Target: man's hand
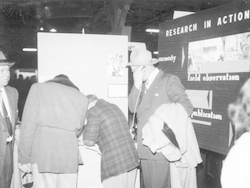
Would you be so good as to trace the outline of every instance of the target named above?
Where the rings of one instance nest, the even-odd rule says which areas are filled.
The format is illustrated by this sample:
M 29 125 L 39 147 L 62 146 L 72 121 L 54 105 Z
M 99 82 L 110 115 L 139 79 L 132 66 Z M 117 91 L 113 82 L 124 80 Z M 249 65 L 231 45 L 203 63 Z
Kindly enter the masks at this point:
M 90 147 L 95 145 L 95 142 L 93 141 L 87 140 L 83 140 L 84 145 L 89 146 Z
M 31 164 L 30 163 L 26 164 L 24 164 L 18 163 L 18 166 L 21 171 L 25 173 L 27 173 L 31 172 Z
M 134 84 L 136 88 L 140 90 L 143 80 L 143 76 L 144 76 L 146 68 L 145 70 L 144 66 L 138 66 L 134 67 L 136 66 L 131 66 L 133 74 Z

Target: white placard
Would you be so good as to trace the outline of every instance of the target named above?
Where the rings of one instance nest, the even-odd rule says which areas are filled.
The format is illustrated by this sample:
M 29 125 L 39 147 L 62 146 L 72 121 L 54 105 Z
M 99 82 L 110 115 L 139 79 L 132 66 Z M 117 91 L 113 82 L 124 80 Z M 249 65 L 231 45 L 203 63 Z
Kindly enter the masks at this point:
M 108 97 L 111 98 L 127 98 L 128 96 L 128 85 L 122 84 L 124 85 L 120 85 L 116 84 L 117 85 L 110 85 L 112 84 L 108 85 Z

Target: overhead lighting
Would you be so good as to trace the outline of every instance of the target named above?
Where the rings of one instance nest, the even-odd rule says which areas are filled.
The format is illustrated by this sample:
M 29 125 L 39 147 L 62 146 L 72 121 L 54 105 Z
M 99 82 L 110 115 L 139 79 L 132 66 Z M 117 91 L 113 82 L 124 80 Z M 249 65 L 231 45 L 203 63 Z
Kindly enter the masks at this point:
M 159 33 L 159 29 L 146 29 L 146 32 L 153 33 Z
M 34 52 L 38 50 L 35 48 L 23 48 L 23 51 L 30 52 Z
M 182 17 L 187 16 L 194 13 L 195 12 L 181 11 L 174 11 L 173 18 L 174 19 Z
M 50 32 L 57 32 L 57 30 L 53 28 L 54 29 L 50 29 Z
M 153 54 L 157 55 L 158 53 L 158 51 L 154 51 Z

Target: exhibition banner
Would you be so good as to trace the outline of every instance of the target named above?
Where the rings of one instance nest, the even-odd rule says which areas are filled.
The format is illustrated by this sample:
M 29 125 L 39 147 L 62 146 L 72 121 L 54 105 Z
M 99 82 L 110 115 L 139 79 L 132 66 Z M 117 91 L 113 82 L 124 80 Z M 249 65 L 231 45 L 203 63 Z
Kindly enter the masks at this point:
M 159 68 L 165 71 L 179 76 L 194 107 L 191 117 L 197 136 L 198 141 L 201 148 L 205 149 L 226 155 L 232 145 L 234 138 L 234 129 L 228 117 L 227 107 L 229 103 L 235 101 L 240 88 L 243 84 L 250 76 L 250 23 L 250 5 L 243 1 L 239 1 L 238 3 L 234 3 L 197 13 L 160 24 L 159 42 L 158 47 Z
M 164 22 L 164 23 L 160 24 L 160 29 L 159 38 L 164 41 L 160 41 L 159 46 L 166 45 L 166 42 L 170 42 L 185 41 L 185 40 L 190 41 L 194 40 L 198 38 L 214 38 L 218 36 L 237 33 L 247 31 L 249 26 L 250 16 L 250 5 L 246 1 L 240 0 L 237 2 L 233 3 L 199 12 L 187 16 Z

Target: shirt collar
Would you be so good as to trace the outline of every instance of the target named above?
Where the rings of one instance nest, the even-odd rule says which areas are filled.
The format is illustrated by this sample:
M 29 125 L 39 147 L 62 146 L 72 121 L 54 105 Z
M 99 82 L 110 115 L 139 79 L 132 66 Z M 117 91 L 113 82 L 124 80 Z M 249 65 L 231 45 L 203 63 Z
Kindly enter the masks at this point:
M 2 92 L 2 95 L 5 95 L 5 88 L 3 87 L 1 89 L 0 87 L 0 91 Z
M 146 82 L 145 81 L 145 85 L 146 89 L 148 89 L 152 83 L 159 72 L 159 69 L 156 67 L 150 75 Z

